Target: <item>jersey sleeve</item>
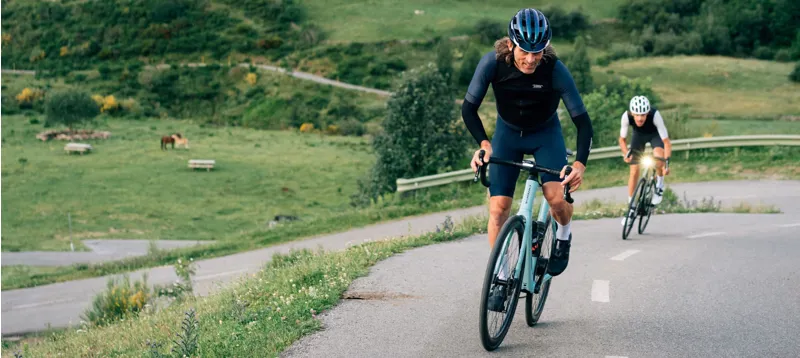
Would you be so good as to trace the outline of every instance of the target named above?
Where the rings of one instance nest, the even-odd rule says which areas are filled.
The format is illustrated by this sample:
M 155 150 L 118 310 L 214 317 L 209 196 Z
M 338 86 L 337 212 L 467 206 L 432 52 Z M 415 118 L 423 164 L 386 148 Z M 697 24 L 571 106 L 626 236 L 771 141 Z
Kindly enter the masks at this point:
M 627 117 L 627 112 L 622 113 L 621 121 L 620 138 L 627 138 L 627 136 L 629 125 L 629 121 Z
M 580 115 L 587 112 L 581 97 L 575 84 L 574 80 L 566 66 L 559 60 L 558 60 L 555 65 L 553 72 L 553 88 L 560 93 L 565 106 L 572 119 Z
M 659 111 L 657 110 L 655 111 L 653 122 L 654 120 L 654 123 L 657 128 L 659 135 L 661 139 L 665 139 L 668 138 L 668 132 L 666 126 L 662 117 Z
M 496 67 L 495 51 L 490 51 L 481 58 L 476 68 L 468 88 L 464 99 L 476 105 L 480 105 L 486 94 L 495 73 Z

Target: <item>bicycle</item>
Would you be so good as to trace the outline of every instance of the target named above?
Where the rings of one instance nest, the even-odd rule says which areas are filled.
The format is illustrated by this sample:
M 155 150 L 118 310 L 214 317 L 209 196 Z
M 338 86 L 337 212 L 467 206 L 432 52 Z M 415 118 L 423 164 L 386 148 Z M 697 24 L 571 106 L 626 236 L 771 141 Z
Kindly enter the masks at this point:
M 541 186 L 538 175 L 541 172 L 560 176 L 560 171 L 542 167 L 529 160 L 518 162 L 490 158 L 477 170 L 473 182 L 477 182 L 479 175 L 482 184 L 488 188 L 491 184 L 486 178 L 486 164 L 510 165 L 529 172 L 520 206 L 517 214 L 509 217 L 500 230 L 487 265 L 481 298 L 479 328 L 482 344 L 487 351 L 492 351 L 499 347 L 508 332 L 515 313 L 520 291 L 526 292 L 526 322 L 531 328 L 537 323 L 543 310 L 552 278 L 547 272 L 548 264 L 555 242 L 556 223 L 550 214 L 548 201 L 543 200 L 536 221 L 532 220 L 533 208 L 536 192 Z M 498 289 L 506 291 L 506 299 L 502 312 L 489 311 L 487 304 L 491 293 Z M 493 335 L 489 330 L 488 316 L 492 313 L 506 313 L 499 331 Z M 503 263 L 509 264 L 505 271 L 513 270 L 509 277 L 499 279 Z M 569 192 L 569 184 L 564 187 L 564 199 L 571 204 L 573 200 Z M 571 173 L 573 167 L 567 166 L 566 175 Z M 480 151 L 479 155 L 482 162 L 485 151 Z M 518 240 L 511 240 L 515 233 Z M 517 256 L 512 259 L 511 255 Z
M 629 237 L 630 232 L 637 217 L 639 218 L 638 233 L 642 235 L 649 222 L 650 218 L 655 206 L 651 201 L 656 189 L 656 184 L 655 175 L 656 171 L 655 160 L 665 161 L 664 158 L 647 155 L 643 155 L 641 159 L 642 170 L 639 181 L 634 192 L 628 207 L 623 228 L 622 239 L 625 240 Z M 633 153 L 629 150 L 625 157 L 629 157 Z

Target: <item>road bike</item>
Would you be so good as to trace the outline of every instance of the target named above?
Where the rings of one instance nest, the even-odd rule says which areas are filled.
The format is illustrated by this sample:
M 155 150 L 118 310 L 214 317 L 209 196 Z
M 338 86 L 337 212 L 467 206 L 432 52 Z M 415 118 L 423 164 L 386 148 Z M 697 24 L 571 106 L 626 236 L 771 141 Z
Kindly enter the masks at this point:
M 637 217 L 639 218 L 638 233 L 642 234 L 647 226 L 656 205 L 652 204 L 653 196 L 656 190 L 656 169 L 655 160 L 665 161 L 665 158 L 657 157 L 648 154 L 641 157 L 641 172 L 639 181 L 629 203 L 621 238 L 625 241 L 628 237 Z M 629 150 L 626 156 L 627 158 L 633 153 Z M 638 163 L 630 163 L 630 165 L 635 165 Z
M 526 293 L 525 312 L 527 324 L 532 327 L 538 322 L 544 307 L 552 278 L 548 273 L 548 264 L 556 239 L 556 221 L 551 217 L 549 203 L 543 199 L 536 221 L 532 219 L 534 203 L 537 192 L 542 185 L 539 179 L 539 173 L 547 173 L 560 176 L 560 171 L 539 166 L 533 161 L 527 159 L 520 162 L 502 160 L 492 157 L 478 168 L 473 182 L 477 182 L 479 177 L 482 184 L 488 188 L 490 184 L 486 177 L 486 168 L 488 164 L 514 166 L 529 173 L 518 213 L 509 217 L 500 230 L 487 265 L 481 297 L 479 327 L 482 344 L 487 351 L 495 350 L 503 341 L 511 325 L 521 291 Z M 489 310 L 489 298 L 497 289 L 506 292 L 502 310 L 498 312 Z M 564 189 L 565 199 L 570 205 L 573 201 L 567 184 Z M 502 317 L 501 321 L 490 320 L 491 317 Z M 567 166 L 566 175 L 571 174 L 572 168 Z M 482 162 L 485 151 L 480 151 L 479 155 Z

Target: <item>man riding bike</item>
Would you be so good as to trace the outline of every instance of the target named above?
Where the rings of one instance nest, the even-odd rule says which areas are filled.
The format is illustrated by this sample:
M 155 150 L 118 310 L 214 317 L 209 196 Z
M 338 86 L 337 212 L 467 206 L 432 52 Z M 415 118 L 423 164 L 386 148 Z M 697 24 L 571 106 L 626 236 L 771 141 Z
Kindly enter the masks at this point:
M 560 178 L 549 174 L 542 174 L 543 192 L 557 223 L 557 242 L 549 264 L 549 272 L 553 277 L 561 274 L 567 267 L 570 249 L 570 224 L 574 208 L 563 199 L 563 185 L 570 184 L 572 193 L 580 187 L 591 147 L 593 131 L 591 122 L 570 72 L 558 58 L 550 45 L 552 32 L 549 22 L 541 12 L 528 7 L 517 12 L 508 24 L 508 36 L 495 42 L 495 49 L 484 55 L 478 64 L 462 105 L 462 117 L 468 129 L 480 146 L 475 152 L 471 165 L 474 171 L 484 164 L 479 158 L 480 151 L 485 150 L 484 162 L 491 156 L 512 161 L 521 161 L 524 154 L 532 154 L 539 165 L 552 168 L 563 168 Z M 499 230 L 509 216 L 519 170 L 512 167 L 495 165 L 489 167 L 490 183 L 490 202 L 488 232 L 490 246 L 494 246 Z M 572 173 L 564 178 L 568 160 L 560 122 L 556 111 L 562 99 L 577 129 L 577 152 Z M 478 113 L 478 109 L 491 83 L 494 92 L 498 114 L 495 132 L 490 143 Z M 499 289 L 490 299 L 490 310 L 501 310 L 506 294 Z
M 628 186 L 628 203 L 632 198 L 640 172 L 638 163 L 645 149 L 645 144 L 649 142 L 653 150 L 654 156 L 666 159 L 666 164 L 659 159 L 656 170 L 657 180 L 656 191 L 653 196 L 652 204 L 657 205 L 662 201 L 664 185 L 664 176 L 669 174 L 669 160 L 671 153 L 671 143 L 668 136 L 668 132 L 660 112 L 656 109 L 651 107 L 648 99 L 644 96 L 634 96 L 629 103 L 629 110 L 622 113 L 619 144 L 625 162 L 631 164 Z M 629 126 L 633 128 L 633 132 L 630 150 L 626 147 L 626 140 Z M 624 216 L 622 222 L 623 226 L 625 222 Z

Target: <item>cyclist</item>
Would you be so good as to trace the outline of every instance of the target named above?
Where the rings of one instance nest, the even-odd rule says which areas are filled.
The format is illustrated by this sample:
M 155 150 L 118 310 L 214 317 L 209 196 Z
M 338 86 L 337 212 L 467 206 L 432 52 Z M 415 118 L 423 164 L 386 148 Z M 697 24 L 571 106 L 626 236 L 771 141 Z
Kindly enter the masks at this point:
M 668 132 L 660 113 L 656 108 L 652 108 L 647 97 L 643 96 L 634 96 L 630 101 L 628 110 L 622 114 L 619 144 L 623 154 L 624 161 L 630 164 L 630 171 L 628 187 L 628 203 L 632 198 L 639 175 L 639 160 L 644 151 L 647 141 L 652 145 L 654 156 L 665 158 L 667 162 L 657 161 L 657 187 L 652 200 L 652 204 L 659 204 L 662 200 L 664 185 L 664 176 L 669 174 L 669 160 L 671 153 L 671 143 L 668 136 Z M 629 126 L 633 129 L 630 152 L 626 145 L 626 140 Z M 622 225 L 626 220 L 623 216 Z
M 474 154 L 471 165 L 475 172 L 482 163 L 479 158 L 480 149 L 485 151 L 484 162 L 491 156 L 506 160 L 521 161 L 524 154 L 532 154 L 539 165 L 552 168 L 562 168 L 561 177 L 542 173 L 543 193 L 551 208 L 551 212 L 557 223 L 557 242 L 549 264 L 549 273 L 556 277 L 567 268 L 571 243 L 570 225 L 573 209 L 563 198 L 563 185 L 570 183 L 573 192 L 581 186 L 592 141 L 593 130 L 590 119 L 570 73 L 550 45 L 552 30 L 546 16 L 537 9 L 527 8 L 517 12 L 508 24 L 508 36 L 495 42 L 493 51 L 486 53 L 478 64 L 462 104 L 462 117 L 468 129 L 480 147 Z M 519 171 L 512 167 L 494 165 L 489 167 L 490 183 L 490 200 L 488 231 L 490 247 L 494 245 L 498 233 L 509 215 Z M 559 119 L 556 111 L 562 99 L 577 129 L 577 152 L 571 175 L 564 177 L 567 160 L 566 149 Z M 489 140 L 477 111 L 491 83 L 494 92 L 498 116 L 492 141 Z M 496 311 L 502 310 L 505 293 L 499 290 L 490 297 L 489 309 Z

